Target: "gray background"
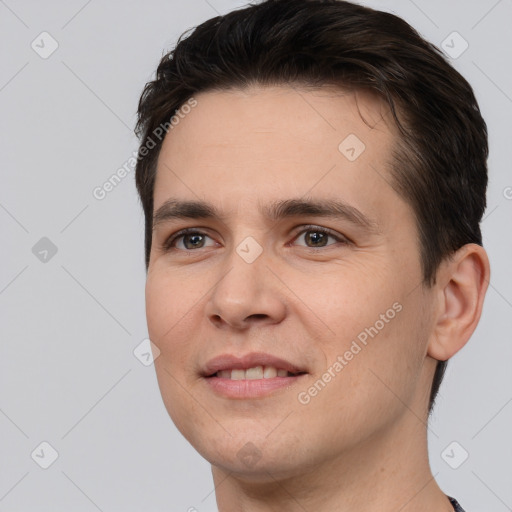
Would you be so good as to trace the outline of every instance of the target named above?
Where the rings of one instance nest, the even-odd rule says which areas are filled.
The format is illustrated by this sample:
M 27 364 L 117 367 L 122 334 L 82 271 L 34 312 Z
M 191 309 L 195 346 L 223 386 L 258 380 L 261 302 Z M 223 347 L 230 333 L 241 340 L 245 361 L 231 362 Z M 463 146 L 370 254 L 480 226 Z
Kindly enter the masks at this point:
M 137 101 L 144 84 L 151 78 L 161 56 L 187 28 L 246 3 L 241 1 L 211 0 L 133 2 L 85 0 L 39 2 L 0 0 L 0 65 L 1 153 L 0 223 L 2 235 L 0 278 L 1 337 L 0 352 L 0 511 L 187 511 L 191 506 L 200 512 L 216 510 L 210 467 L 180 435 L 163 407 L 152 364 L 146 367 L 132 352 L 147 336 L 144 305 L 143 216 L 134 188 L 133 171 L 101 201 L 91 193 L 126 163 L 138 146 L 133 131 Z M 489 127 L 491 152 L 488 208 L 482 228 L 492 267 L 492 277 L 481 321 L 470 343 L 452 359 L 429 430 L 431 469 L 444 491 L 459 499 L 468 512 L 512 510 L 511 461 L 512 386 L 511 357 L 512 284 L 509 265 L 512 260 L 512 192 L 510 120 L 512 112 L 511 34 L 512 0 L 446 1 L 376 0 L 362 3 L 398 13 L 438 46 L 455 30 L 469 43 L 469 48 L 452 63 L 473 85 Z M 30 46 L 34 40 L 39 52 L 51 50 L 52 39 L 39 35 L 46 30 L 59 45 L 56 51 L 45 59 Z M 46 441 L 58 452 L 58 457 L 46 470 L 39 466 L 52 460 Z M 462 39 L 447 39 L 455 52 L 464 48 Z

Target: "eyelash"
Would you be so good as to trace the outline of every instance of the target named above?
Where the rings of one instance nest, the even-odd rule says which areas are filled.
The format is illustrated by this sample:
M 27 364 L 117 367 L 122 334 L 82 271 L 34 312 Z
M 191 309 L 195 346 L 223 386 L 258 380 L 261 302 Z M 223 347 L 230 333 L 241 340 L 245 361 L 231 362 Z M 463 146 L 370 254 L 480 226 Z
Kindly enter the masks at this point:
M 195 234 L 209 237 L 209 235 L 195 228 L 185 228 L 172 235 L 161 245 L 164 252 L 169 252 L 172 250 L 179 250 L 191 253 L 198 249 L 177 249 L 172 245 L 181 238 L 187 235 Z M 334 232 L 328 229 L 313 225 L 305 225 L 301 231 L 294 237 L 293 241 L 297 240 L 301 235 L 310 231 L 327 235 L 331 237 L 341 244 L 346 245 L 352 243 L 348 238 L 339 236 Z M 314 247 L 302 246 L 305 248 L 316 252 L 317 251 L 335 244 L 330 244 L 323 247 Z

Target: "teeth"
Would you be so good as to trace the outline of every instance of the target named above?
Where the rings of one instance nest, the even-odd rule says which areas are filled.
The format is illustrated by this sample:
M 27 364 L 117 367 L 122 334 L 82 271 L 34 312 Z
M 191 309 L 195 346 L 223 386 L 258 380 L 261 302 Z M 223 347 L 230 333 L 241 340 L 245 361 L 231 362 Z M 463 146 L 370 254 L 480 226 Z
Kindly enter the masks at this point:
M 245 370 L 241 369 L 235 369 L 231 371 L 231 377 L 230 375 L 231 380 L 244 380 L 245 378 Z
M 293 375 L 286 370 L 268 366 L 256 366 L 245 370 L 243 369 L 221 370 L 217 372 L 216 376 L 222 378 L 227 378 L 233 380 L 248 380 L 265 379 L 277 377 L 285 377 Z
M 273 378 L 277 376 L 277 372 L 276 368 L 268 366 L 269 367 L 265 367 L 263 374 L 263 377 L 266 378 Z
M 257 367 L 247 369 L 245 372 L 245 377 L 247 380 L 262 379 L 264 376 L 263 371 L 263 367 L 261 366 L 255 366 Z

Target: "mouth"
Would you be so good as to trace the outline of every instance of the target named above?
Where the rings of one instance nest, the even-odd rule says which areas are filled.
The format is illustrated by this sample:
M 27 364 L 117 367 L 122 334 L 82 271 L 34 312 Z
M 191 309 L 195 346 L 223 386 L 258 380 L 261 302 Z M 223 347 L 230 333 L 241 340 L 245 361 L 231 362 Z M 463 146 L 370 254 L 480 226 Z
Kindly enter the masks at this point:
M 229 354 L 219 356 L 209 361 L 206 365 L 202 375 L 212 390 L 216 393 L 228 398 L 255 398 L 267 396 L 276 390 L 289 387 L 308 372 L 304 369 L 283 359 L 266 354 L 258 353 L 252 353 L 239 357 Z
M 233 380 L 247 380 L 270 379 L 277 377 L 292 377 L 306 373 L 307 372 L 300 372 L 294 373 L 282 368 L 278 368 L 273 366 L 262 366 L 260 365 L 245 369 L 228 369 L 220 370 L 211 375 L 207 376 L 207 378 L 215 377 Z

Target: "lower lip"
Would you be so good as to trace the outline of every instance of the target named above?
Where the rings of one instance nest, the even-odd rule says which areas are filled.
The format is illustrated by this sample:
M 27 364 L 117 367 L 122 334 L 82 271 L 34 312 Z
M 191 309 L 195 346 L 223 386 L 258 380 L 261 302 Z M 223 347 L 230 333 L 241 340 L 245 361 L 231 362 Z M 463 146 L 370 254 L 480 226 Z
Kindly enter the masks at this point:
M 236 398 L 240 399 L 266 397 L 276 390 L 285 388 L 294 385 L 304 374 L 300 375 L 287 377 L 277 377 L 265 379 L 241 380 L 232 380 L 227 378 L 215 377 L 210 377 L 205 379 L 207 383 L 214 392 L 228 398 Z

